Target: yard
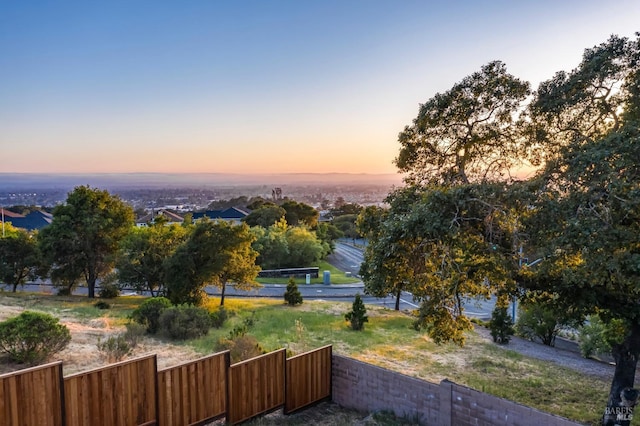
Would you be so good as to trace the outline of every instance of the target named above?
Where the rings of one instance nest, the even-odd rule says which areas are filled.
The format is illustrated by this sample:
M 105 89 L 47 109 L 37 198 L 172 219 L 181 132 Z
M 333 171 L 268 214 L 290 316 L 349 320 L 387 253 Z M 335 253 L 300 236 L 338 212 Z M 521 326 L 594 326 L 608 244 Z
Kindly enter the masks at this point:
M 286 347 L 292 353 L 299 353 L 332 343 L 334 352 L 436 383 L 446 378 L 455 382 L 549 412 L 583 422 L 596 423 L 606 400 L 610 379 L 582 374 L 573 370 L 524 356 L 517 352 L 497 347 L 481 333 L 469 333 L 466 346 L 436 345 L 423 334 L 412 329 L 410 315 L 381 308 L 368 307 L 369 321 L 362 332 L 351 331 L 343 317 L 350 308 L 350 303 L 309 301 L 293 309 L 277 300 L 259 299 L 227 299 L 225 305 L 231 316 L 221 329 L 212 329 L 207 336 L 187 342 L 172 342 L 159 338 L 145 338 L 131 356 L 157 353 L 159 368 L 178 364 L 220 350 L 220 340 L 245 319 L 254 318 L 247 334 L 255 337 L 265 351 Z M 59 317 L 72 333 L 72 344 L 55 358 L 64 361 L 64 375 L 105 365 L 105 357 L 97 348 L 98 340 L 123 330 L 129 314 L 144 299 L 140 297 L 121 297 L 111 300 L 111 309 L 101 310 L 93 307 L 93 302 L 81 297 L 65 297 L 37 294 L 6 294 L 0 295 L 0 321 L 27 309 L 44 311 Z M 21 367 L 3 362 L 0 371 L 7 372 Z M 218 300 L 211 300 L 210 309 L 217 307 Z

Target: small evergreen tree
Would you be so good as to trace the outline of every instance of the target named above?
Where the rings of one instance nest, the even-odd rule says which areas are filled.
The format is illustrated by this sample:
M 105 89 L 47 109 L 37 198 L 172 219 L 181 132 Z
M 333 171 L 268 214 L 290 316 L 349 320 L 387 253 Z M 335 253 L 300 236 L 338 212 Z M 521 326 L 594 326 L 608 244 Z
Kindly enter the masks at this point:
M 302 304 L 303 300 L 302 296 L 293 277 L 290 277 L 287 286 L 286 291 L 284 295 L 284 299 L 290 306 L 294 306 L 298 304 Z
M 364 327 L 364 323 L 368 321 L 368 317 L 366 314 L 366 309 L 364 304 L 361 298 L 359 293 L 355 295 L 355 299 L 352 306 L 352 310 L 345 315 L 345 320 L 349 321 L 353 330 L 362 330 Z
M 501 344 L 505 344 L 509 343 L 511 337 L 514 333 L 513 322 L 511 317 L 507 311 L 507 307 L 497 307 L 493 310 L 492 315 L 489 325 L 494 342 Z

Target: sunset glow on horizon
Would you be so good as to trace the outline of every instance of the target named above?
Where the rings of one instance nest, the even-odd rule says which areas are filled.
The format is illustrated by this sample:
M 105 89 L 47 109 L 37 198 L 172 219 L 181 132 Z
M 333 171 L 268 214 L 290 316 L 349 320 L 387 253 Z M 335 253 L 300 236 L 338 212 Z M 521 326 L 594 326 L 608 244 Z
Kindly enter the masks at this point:
M 612 34 L 631 37 L 639 28 L 640 2 L 627 0 L 602 3 L 594 0 L 580 1 L 493 2 L 355 1 L 320 1 L 237 2 L 197 1 L 176 3 L 163 1 L 59 2 L 3 2 L 0 6 L 0 143 L 2 154 L 0 173 L 361 173 L 382 174 L 398 172 L 393 163 L 399 149 L 397 134 L 417 116 L 419 104 L 444 91 L 492 60 L 502 60 L 510 73 L 531 83 L 533 89 L 558 71 L 577 67 L 584 49 L 603 42 Z

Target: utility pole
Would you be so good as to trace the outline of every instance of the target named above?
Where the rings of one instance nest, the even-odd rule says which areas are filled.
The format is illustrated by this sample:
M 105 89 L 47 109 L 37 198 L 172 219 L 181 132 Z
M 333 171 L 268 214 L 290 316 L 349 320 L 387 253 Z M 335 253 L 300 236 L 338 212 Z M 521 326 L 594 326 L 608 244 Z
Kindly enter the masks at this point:
M 2 213 L 2 236 L 4 239 L 5 235 L 5 230 L 4 213 L 4 208 L 0 207 L 0 209 Z

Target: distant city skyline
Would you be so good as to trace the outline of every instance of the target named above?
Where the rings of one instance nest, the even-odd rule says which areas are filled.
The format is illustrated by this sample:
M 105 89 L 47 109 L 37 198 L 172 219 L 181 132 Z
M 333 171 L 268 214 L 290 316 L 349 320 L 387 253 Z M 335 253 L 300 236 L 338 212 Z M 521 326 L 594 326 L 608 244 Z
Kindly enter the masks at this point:
M 59 2 L 54 1 L 0 2 L 0 173 L 343 173 L 394 174 L 398 133 L 416 117 L 420 105 L 493 60 L 502 60 L 511 74 L 532 84 L 532 90 L 561 70 L 569 71 L 579 64 L 584 49 L 604 42 L 613 34 L 630 37 L 639 30 L 640 4 L 637 0 L 584 1 L 381 1 L 377 0 L 269 1 L 159 1 Z

